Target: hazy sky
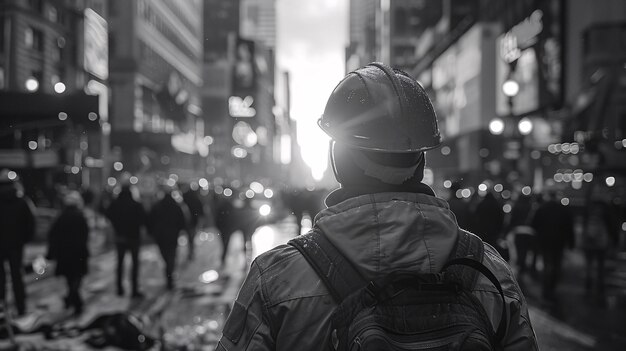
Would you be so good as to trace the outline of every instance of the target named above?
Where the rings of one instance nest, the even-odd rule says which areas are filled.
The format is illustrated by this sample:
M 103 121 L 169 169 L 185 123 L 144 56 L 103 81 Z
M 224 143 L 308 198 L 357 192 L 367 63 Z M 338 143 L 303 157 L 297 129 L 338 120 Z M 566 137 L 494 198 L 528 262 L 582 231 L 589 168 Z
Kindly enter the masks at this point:
M 291 77 L 292 117 L 298 120 L 298 135 L 304 159 L 313 169 L 315 176 L 320 176 L 326 167 L 327 155 L 327 139 L 317 125 L 317 120 L 321 115 L 330 92 L 344 75 L 344 50 L 347 43 L 347 6 L 348 0 L 319 0 L 313 1 L 277 0 L 277 57 L 279 69 L 290 71 Z

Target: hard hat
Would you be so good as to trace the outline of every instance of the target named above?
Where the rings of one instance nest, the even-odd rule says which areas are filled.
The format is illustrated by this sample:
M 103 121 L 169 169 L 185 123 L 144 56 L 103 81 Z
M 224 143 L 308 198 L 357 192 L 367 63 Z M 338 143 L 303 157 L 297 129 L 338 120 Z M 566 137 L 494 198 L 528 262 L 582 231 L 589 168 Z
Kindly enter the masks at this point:
M 394 153 L 421 152 L 439 146 L 441 140 L 434 108 L 424 88 L 415 80 L 403 71 L 391 68 L 381 63 L 371 63 L 348 74 L 335 88 L 329 98 L 323 115 L 317 123 L 334 141 L 359 149 Z

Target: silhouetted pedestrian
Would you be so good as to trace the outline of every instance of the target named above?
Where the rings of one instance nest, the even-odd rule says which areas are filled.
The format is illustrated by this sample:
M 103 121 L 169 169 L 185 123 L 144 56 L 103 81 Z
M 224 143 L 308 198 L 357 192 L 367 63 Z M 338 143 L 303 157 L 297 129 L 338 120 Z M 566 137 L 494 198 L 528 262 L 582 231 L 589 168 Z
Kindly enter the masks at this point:
M 170 290 L 174 288 L 174 273 L 176 261 L 176 256 L 179 236 L 181 231 L 187 230 L 186 218 L 183 210 L 181 206 L 182 202 L 182 197 L 177 191 L 170 187 L 166 187 L 161 193 L 162 198 L 154 204 L 150 212 L 148 220 L 148 226 L 150 235 L 155 239 L 165 264 L 165 269 L 164 271 L 167 289 Z M 174 196 L 178 197 L 175 200 Z
M 605 264 L 606 252 L 613 243 L 611 239 L 614 235 L 615 227 L 612 220 L 609 207 L 606 203 L 600 200 L 595 200 L 590 203 L 585 212 L 581 246 L 584 252 L 586 260 L 585 281 L 586 292 L 591 292 L 594 284 L 594 279 L 597 290 L 600 295 L 604 294 L 605 282 L 604 284 L 605 270 Z M 593 273 L 595 264 L 596 274 Z
M 561 268 L 564 249 L 566 246 L 573 247 L 574 242 L 573 221 L 572 215 L 568 208 L 557 202 L 556 193 L 550 191 L 547 196 L 546 202 L 540 205 L 536 212 L 532 222 L 532 226 L 535 230 L 537 235 L 537 243 L 542 253 L 544 268 L 542 280 L 542 293 L 545 299 L 552 300 L 555 298 L 555 290 L 561 276 Z
M 6 281 L 5 262 L 7 262 L 10 270 L 13 291 L 15 303 L 18 315 L 23 315 L 26 310 L 26 293 L 24 287 L 22 261 L 23 257 L 24 245 L 33 238 L 35 229 L 34 207 L 28 198 L 19 193 L 15 183 L 17 175 L 13 174 L 13 180 L 9 175 L 10 170 L 2 170 L 0 173 L 0 302 L 4 302 L 6 295 Z
M 454 182 L 451 187 L 448 202 L 450 209 L 454 214 L 457 220 L 459 227 L 468 230 L 471 228 L 471 221 L 472 215 L 470 209 L 470 205 L 468 201 L 461 197 L 457 196 L 457 191 L 461 189 L 461 185 L 457 182 Z
M 188 189 L 183 194 L 183 199 L 189 211 L 189 230 L 186 231 L 188 236 L 188 260 L 193 260 L 195 253 L 195 244 L 194 242 L 195 236 L 200 227 L 203 223 L 205 216 L 204 206 L 198 195 L 197 186 L 195 184 L 196 190 L 191 184 Z
M 106 211 L 106 215 L 110 220 L 115 232 L 115 239 L 117 254 L 117 268 L 116 272 L 117 294 L 121 297 L 125 292 L 123 281 L 124 273 L 124 262 L 127 251 L 129 252 L 132 260 L 131 279 L 132 297 L 141 297 L 142 295 L 139 288 L 138 279 L 140 264 L 139 254 L 141 242 L 141 230 L 145 227 L 147 219 L 147 214 L 142 204 L 134 199 L 129 185 L 123 185 L 117 198 L 113 201 Z
M 474 211 L 472 214 L 473 220 L 471 231 L 479 236 L 487 243 L 498 249 L 498 241 L 501 237 L 504 223 L 504 212 L 501 203 L 497 200 L 492 192 L 488 191 L 482 199 L 478 202 Z
M 527 268 L 527 259 L 529 252 L 536 256 L 536 240 L 535 231 L 531 225 L 535 210 L 533 206 L 532 196 L 526 195 L 520 193 L 513 206 L 508 225 L 508 232 L 513 235 L 517 259 L 516 257 L 518 271 L 520 275 L 525 273 Z M 534 270 L 534 264 L 530 267 Z
M 64 300 L 66 308 L 73 307 L 76 315 L 82 314 L 83 308 L 83 301 L 80 295 L 80 289 L 83 277 L 88 273 L 88 262 L 89 254 L 88 245 L 89 229 L 87 221 L 82 211 L 83 201 L 79 192 L 71 190 L 65 195 L 63 201 L 65 207 L 51 227 L 48 238 L 49 240 L 48 257 L 56 261 L 56 274 L 62 276 L 66 279 L 68 293 Z

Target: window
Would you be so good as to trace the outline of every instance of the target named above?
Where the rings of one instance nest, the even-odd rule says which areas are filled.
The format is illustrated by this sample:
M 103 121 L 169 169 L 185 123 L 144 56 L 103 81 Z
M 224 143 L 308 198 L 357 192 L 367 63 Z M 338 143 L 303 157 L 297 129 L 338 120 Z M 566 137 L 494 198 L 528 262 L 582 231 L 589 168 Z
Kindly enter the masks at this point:
M 56 22 L 55 23 L 58 21 L 58 12 L 55 6 L 50 5 L 48 6 L 47 15 L 48 19 L 52 22 Z
M 28 26 L 25 31 L 25 46 L 30 49 L 33 49 L 39 51 L 43 51 L 43 33 L 39 30 L 34 29 Z

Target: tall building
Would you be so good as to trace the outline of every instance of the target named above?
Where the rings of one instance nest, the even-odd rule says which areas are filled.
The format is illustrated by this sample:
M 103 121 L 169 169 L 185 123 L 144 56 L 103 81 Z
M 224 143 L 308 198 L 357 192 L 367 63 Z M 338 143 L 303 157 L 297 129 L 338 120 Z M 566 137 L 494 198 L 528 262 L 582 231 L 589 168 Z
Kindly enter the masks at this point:
M 247 39 L 253 40 L 260 43 L 270 49 L 274 49 L 276 45 L 276 0 L 240 0 L 240 22 L 241 36 Z
M 56 183 L 63 183 L 73 187 L 100 187 L 104 174 L 102 164 L 106 154 L 109 125 L 107 119 L 107 85 L 108 71 L 106 6 L 103 0 L 63 1 L 31 0 L 27 1 L 7 0 L 0 3 L 0 134 L 0 168 L 11 168 L 19 174 L 29 195 L 42 205 L 52 205 L 56 197 L 54 191 Z
M 115 161 L 113 177 L 119 176 L 119 172 L 128 171 L 146 179 L 142 186 L 153 187 L 155 177 L 168 177 L 170 172 L 184 182 L 202 176 L 205 166 L 205 158 L 208 154 L 208 147 L 204 137 L 204 121 L 202 115 L 200 90 L 203 84 L 201 64 L 203 53 L 202 35 L 203 31 L 203 2 L 199 0 L 182 1 L 144 0 L 131 1 L 111 0 L 109 4 L 110 24 L 109 38 L 110 44 L 110 84 L 112 92 L 111 116 L 112 132 L 112 157 Z
M 545 186 L 576 194 L 586 193 L 583 178 L 583 168 L 599 187 L 616 187 L 624 187 L 623 166 L 626 162 L 624 107 L 624 48 L 618 38 L 623 38 L 626 15 L 624 2 L 613 0 L 591 3 L 581 0 L 518 0 L 414 1 L 409 2 L 380 0 L 375 7 L 375 45 L 369 45 L 367 52 L 347 57 L 349 64 L 351 59 L 371 56 L 403 68 L 423 84 L 434 101 L 444 139 L 442 148 L 429 152 L 429 165 L 433 167 L 433 187 L 443 189 L 446 180 L 463 180 L 465 186 L 474 188 L 484 180 L 498 182 L 511 190 L 528 184 L 538 191 Z M 353 1 L 352 5 L 362 9 L 351 9 L 351 23 L 362 17 L 365 2 Z M 352 35 L 349 50 L 356 51 L 357 35 Z

